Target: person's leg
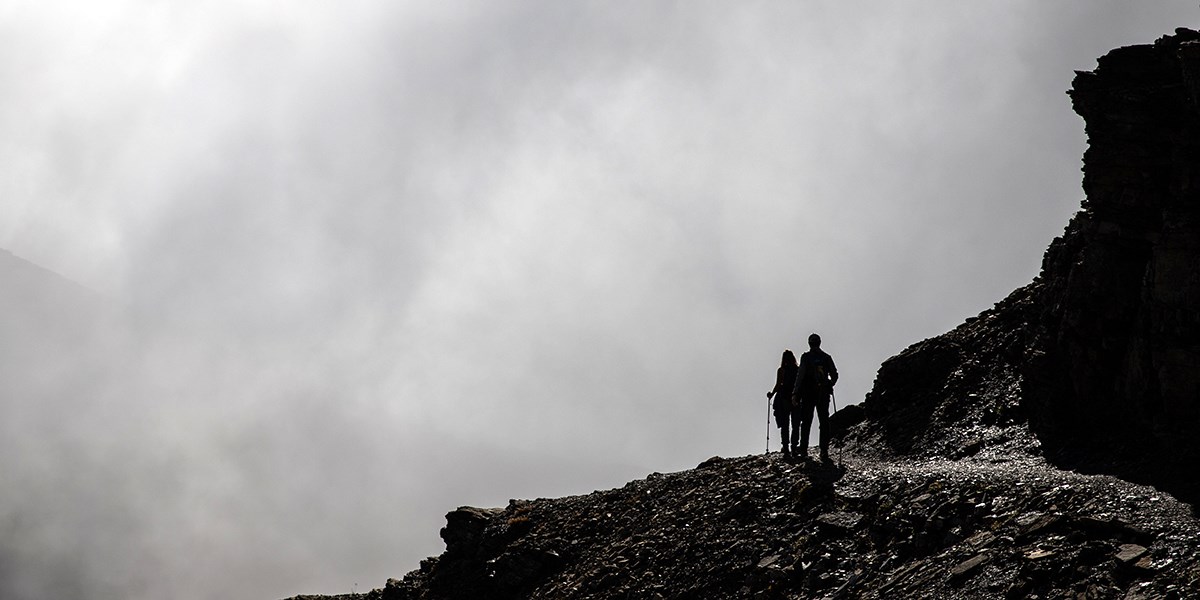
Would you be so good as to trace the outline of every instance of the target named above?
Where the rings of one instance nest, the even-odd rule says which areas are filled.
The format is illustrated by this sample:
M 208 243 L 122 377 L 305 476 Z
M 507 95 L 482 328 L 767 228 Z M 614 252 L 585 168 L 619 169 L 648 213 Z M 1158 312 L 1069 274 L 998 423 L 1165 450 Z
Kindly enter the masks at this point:
M 830 434 L 828 426 L 829 408 L 829 399 L 827 398 L 816 403 L 816 408 L 818 419 L 818 424 L 820 429 L 819 434 L 820 455 L 822 460 L 829 460 L 828 449 Z
M 792 437 L 793 453 L 800 457 L 807 458 L 807 452 L 809 441 L 809 434 L 813 417 L 814 404 L 810 400 L 806 399 L 801 402 L 799 409 L 800 412 L 799 419 L 793 419 L 793 432 Z
M 788 441 L 788 435 L 789 411 L 778 409 L 774 410 L 775 421 L 780 431 L 780 438 L 782 447 L 782 451 L 785 456 L 790 456 Z

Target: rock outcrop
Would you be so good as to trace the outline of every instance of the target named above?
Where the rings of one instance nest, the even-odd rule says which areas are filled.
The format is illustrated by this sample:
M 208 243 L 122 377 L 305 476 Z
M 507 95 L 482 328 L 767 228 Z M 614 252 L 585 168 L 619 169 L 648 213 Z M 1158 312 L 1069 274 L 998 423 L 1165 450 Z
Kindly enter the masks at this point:
M 693 470 L 634 481 L 622 488 L 569 498 L 513 501 L 504 509 L 461 508 L 447 515 L 446 553 L 365 596 L 377 600 L 433 600 L 467 598 L 1084 598 L 1200 598 L 1200 523 L 1186 501 L 1200 501 L 1195 465 L 1200 457 L 1200 33 L 1182 29 L 1149 45 L 1120 48 L 1099 59 L 1096 71 L 1078 73 L 1069 97 L 1086 122 L 1090 146 L 1084 158 L 1085 205 L 1047 251 L 1037 279 L 947 334 L 917 343 L 884 363 L 865 402 L 834 414 L 834 428 L 847 465 L 796 465 L 773 455 L 707 461 Z
M 866 421 L 848 435 L 854 441 L 899 454 L 929 455 L 972 451 L 989 444 L 1010 444 L 1032 430 L 1049 458 L 1063 467 L 1103 472 L 1164 487 L 1192 501 L 1200 500 L 1200 486 L 1193 476 L 1200 453 L 1200 32 L 1182 29 L 1152 44 L 1119 48 L 1100 58 L 1094 71 L 1077 73 L 1070 95 L 1075 109 L 1085 120 L 1089 146 L 1084 158 L 1084 206 L 1046 253 L 1040 277 L 991 309 L 944 335 L 917 344 L 884 363 L 864 404 Z

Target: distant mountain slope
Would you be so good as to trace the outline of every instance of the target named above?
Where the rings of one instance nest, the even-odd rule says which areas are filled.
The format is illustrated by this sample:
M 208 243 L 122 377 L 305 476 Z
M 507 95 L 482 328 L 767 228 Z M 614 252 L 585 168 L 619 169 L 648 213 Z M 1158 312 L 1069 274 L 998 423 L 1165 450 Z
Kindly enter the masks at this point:
M 81 590 L 82 572 L 89 568 L 80 561 L 95 534 L 87 528 L 102 529 L 117 511 L 110 507 L 118 496 L 108 475 L 118 470 L 109 468 L 103 480 L 93 468 L 102 452 L 87 444 L 101 432 L 117 436 L 106 423 L 94 418 L 106 404 L 104 395 L 97 392 L 107 379 L 98 376 L 105 354 L 104 302 L 98 295 L 50 271 L 0 249 L 0 533 L 0 598 L 107 598 L 109 590 Z M 68 526 L 72 529 L 68 538 L 61 533 Z M 121 543 L 109 535 L 107 543 Z
M 53 272 L 16 256 L 6 250 L 0 249 L 0 351 L 4 352 L 0 359 L 14 359 L 48 344 L 70 343 L 90 330 L 101 311 L 102 301 L 96 293 Z

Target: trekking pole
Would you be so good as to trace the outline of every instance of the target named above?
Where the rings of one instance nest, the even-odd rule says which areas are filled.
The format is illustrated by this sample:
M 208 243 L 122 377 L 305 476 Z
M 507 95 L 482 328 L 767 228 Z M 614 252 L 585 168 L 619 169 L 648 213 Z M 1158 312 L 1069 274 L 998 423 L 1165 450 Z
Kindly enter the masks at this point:
M 767 395 L 767 413 L 766 436 L 766 446 L 764 454 L 769 454 L 769 441 L 771 426 L 770 418 L 771 416 L 771 401 L 772 393 L 769 392 Z
M 842 457 L 842 453 L 844 445 L 844 436 L 839 443 L 838 454 L 838 464 L 839 468 L 843 468 Z M 836 414 L 838 409 L 836 403 L 836 395 L 831 386 L 831 398 L 833 405 L 834 410 L 834 414 Z

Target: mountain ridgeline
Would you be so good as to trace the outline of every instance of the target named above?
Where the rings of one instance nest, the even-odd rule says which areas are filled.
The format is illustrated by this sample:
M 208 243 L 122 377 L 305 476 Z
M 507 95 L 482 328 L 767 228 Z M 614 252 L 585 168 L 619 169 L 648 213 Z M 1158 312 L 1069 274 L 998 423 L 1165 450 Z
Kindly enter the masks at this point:
M 447 514 L 445 553 L 362 597 L 393 600 L 476 598 L 1200 598 L 1200 525 L 1190 504 L 1200 501 L 1195 465 L 1200 457 L 1200 33 L 1182 28 L 1152 44 L 1118 48 L 1099 59 L 1095 71 L 1077 73 L 1068 96 L 1085 121 L 1089 145 L 1084 158 L 1085 201 L 1062 235 L 1047 250 L 1039 277 L 947 334 L 916 343 L 883 364 L 865 401 L 833 415 L 840 465 L 817 467 L 786 462 L 778 454 L 706 461 L 693 471 L 651 475 L 619 489 L 560 499 L 515 500 L 502 509 L 460 508 Z

